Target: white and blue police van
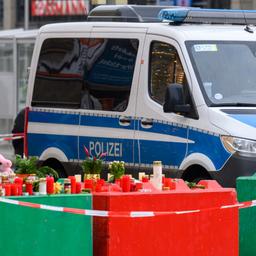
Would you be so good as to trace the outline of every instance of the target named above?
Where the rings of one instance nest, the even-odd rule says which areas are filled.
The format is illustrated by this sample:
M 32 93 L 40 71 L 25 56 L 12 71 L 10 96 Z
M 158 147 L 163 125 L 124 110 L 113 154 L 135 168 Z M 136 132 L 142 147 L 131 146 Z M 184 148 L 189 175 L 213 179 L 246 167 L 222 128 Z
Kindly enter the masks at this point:
M 43 26 L 38 34 L 33 55 L 29 79 L 27 102 L 26 143 L 28 156 L 38 156 L 43 163 L 58 169 L 62 176 L 77 172 L 77 168 L 69 168 L 70 164 L 76 166 L 85 159 L 84 146 L 88 148 L 91 155 L 96 156 L 103 152 L 107 152 L 106 163 L 115 160 L 125 161 L 128 171 L 136 176 L 139 171 L 150 172 L 154 160 L 162 161 L 164 171 L 167 176 L 182 178 L 189 181 L 195 181 L 201 179 L 216 179 L 225 186 L 235 186 L 236 177 L 256 173 L 256 27 L 256 11 L 237 11 L 149 6 L 120 6 L 100 6 L 94 9 L 85 22 L 54 24 Z

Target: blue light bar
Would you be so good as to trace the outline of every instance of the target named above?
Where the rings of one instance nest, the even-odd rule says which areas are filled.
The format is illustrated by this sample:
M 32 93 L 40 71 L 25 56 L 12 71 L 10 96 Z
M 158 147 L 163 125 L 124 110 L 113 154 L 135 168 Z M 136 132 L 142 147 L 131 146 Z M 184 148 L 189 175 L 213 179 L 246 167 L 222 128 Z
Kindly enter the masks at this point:
M 189 9 L 183 8 L 180 9 L 163 9 L 159 12 L 158 17 L 161 21 L 181 22 L 183 22 L 187 16 L 189 12 Z
M 198 23 L 219 24 L 233 24 L 252 25 L 256 25 L 256 10 L 236 10 L 216 9 L 212 9 L 190 8 L 178 8 L 176 9 L 163 9 L 159 12 L 158 17 L 161 21 L 167 21 L 175 24 L 180 23 Z

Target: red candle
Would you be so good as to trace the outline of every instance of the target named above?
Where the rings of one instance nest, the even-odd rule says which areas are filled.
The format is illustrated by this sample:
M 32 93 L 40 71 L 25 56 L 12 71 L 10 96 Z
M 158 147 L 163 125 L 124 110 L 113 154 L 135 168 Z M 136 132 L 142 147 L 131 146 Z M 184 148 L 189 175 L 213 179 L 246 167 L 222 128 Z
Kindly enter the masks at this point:
M 81 184 L 82 186 L 81 182 L 77 182 L 76 185 L 76 194 L 80 194 L 81 192 Z
M 139 182 L 137 183 L 136 184 L 135 191 L 139 191 L 139 190 L 143 189 L 143 183 Z
M 68 176 L 69 180 L 70 178 L 71 184 L 71 194 L 75 194 L 76 192 L 76 180 L 75 176 Z
M 22 196 L 22 191 L 23 193 L 22 188 L 22 184 L 17 184 L 18 191 L 18 195 L 21 196 Z
M 120 187 L 121 185 L 121 179 L 119 178 L 120 179 L 115 179 L 115 184 L 119 185 Z
M 84 182 L 84 187 L 85 189 L 89 189 L 93 191 L 93 180 L 91 179 L 85 179 Z
M 11 195 L 13 196 L 17 196 L 18 194 L 18 185 L 14 183 L 12 184 L 11 185 Z
M 54 192 L 54 178 L 50 176 L 47 176 L 46 179 L 47 193 L 48 194 L 53 194 Z
M 102 192 L 102 185 L 100 183 L 96 183 L 95 190 L 97 192 Z
M 22 185 L 23 183 L 23 179 L 18 177 L 16 177 L 14 181 L 15 184 L 19 184 Z
M 29 195 L 33 195 L 33 184 L 31 183 L 26 183 L 26 192 L 30 193 L 29 194 Z
M 122 183 L 122 188 L 123 192 L 130 192 L 131 188 L 131 181 L 130 176 L 126 175 L 125 174 L 122 178 L 122 180 L 121 185 Z
M 11 196 L 11 184 L 4 184 L 5 191 L 5 195 L 7 196 Z
M 148 182 L 149 181 L 148 177 L 144 176 L 142 178 L 142 182 Z
M 168 187 L 171 188 L 171 184 L 172 182 L 171 178 L 165 178 L 164 181 L 164 187 Z

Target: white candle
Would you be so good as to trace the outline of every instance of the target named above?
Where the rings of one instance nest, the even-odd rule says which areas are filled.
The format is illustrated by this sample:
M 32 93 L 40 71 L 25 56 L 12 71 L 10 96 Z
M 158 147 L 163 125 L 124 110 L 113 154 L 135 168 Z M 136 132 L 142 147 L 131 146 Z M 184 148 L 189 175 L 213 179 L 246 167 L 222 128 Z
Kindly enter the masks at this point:
M 139 179 L 141 182 L 142 178 L 143 177 L 145 176 L 145 172 L 139 172 Z
M 47 193 L 46 179 L 45 178 L 41 178 L 39 181 L 39 194 L 42 195 L 46 195 Z
M 81 174 L 76 174 L 78 175 L 75 175 L 76 182 L 81 182 Z
M 153 184 L 158 190 L 162 190 L 162 165 L 161 161 L 154 161 L 153 164 Z

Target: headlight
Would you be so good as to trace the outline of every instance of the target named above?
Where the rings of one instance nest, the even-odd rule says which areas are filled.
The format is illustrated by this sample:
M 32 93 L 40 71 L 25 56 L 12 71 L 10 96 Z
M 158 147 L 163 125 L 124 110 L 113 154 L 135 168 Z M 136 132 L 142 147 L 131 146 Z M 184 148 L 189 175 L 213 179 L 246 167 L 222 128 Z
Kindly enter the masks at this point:
M 221 136 L 221 139 L 223 144 L 227 151 L 233 154 L 233 153 L 237 152 L 241 155 L 248 156 L 256 156 L 256 141 L 239 138 L 235 137 L 227 136 Z

